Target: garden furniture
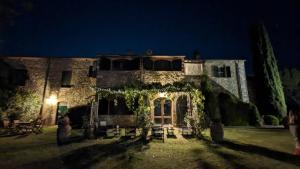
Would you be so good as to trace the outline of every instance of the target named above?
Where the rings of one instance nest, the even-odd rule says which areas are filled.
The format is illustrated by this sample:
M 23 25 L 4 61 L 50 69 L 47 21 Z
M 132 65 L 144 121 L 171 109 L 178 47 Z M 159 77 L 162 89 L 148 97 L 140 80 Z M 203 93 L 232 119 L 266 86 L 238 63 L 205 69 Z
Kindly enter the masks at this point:
M 163 143 L 164 141 L 164 128 L 163 127 L 159 125 L 160 126 L 154 126 L 156 125 L 152 126 L 152 134 L 153 138 L 160 139 L 162 139 Z

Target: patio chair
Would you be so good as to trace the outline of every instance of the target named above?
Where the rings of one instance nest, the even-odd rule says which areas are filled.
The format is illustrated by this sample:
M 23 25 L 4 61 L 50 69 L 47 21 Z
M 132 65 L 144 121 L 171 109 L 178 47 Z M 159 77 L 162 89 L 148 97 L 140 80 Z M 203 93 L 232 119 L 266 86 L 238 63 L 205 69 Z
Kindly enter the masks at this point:
M 34 134 L 39 134 L 43 132 L 43 123 L 45 122 L 45 118 L 43 121 L 41 118 L 37 118 L 36 120 L 32 122 L 32 132 L 36 133 Z
M 152 137 L 156 139 L 160 139 L 164 142 L 165 141 L 164 138 L 164 128 L 161 126 L 152 126 Z
M 168 126 L 167 131 L 167 135 L 173 137 L 175 136 L 174 129 L 174 127 L 172 126 Z
M 183 127 L 181 128 L 182 134 L 182 136 L 186 136 L 191 137 L 193 135 L 193 131 L 191 127 Z
M 134 127 L 128 127 L 126 128 L 125 129 L 125 136 L 127 137 L 131 137 L 132 138 L 136 136 L 136 128 Z

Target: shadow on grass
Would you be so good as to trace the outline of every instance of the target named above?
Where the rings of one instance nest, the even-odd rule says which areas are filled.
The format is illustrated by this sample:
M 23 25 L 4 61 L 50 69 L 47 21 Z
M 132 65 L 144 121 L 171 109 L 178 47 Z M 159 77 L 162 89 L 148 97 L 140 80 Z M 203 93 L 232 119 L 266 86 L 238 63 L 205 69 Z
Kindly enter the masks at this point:
M 56 158 L 50 159 L 45 161 L 41 161 L 28 164 L 22 166 L 22 169 L 41 168 L 53 169 L 57 168 L 72 169 L 83 169 L 90 168 L 94 166 L 103 162 L 108 159 L 112 159 L 116 161 L 115 162 L 116 168 L 132 168 L 130 163 L 133 158 L 135 158 L 133 152 L 129 152 L 129 150 L 138 151 L 142 151 L 143 143 L 142 141 L 138 139 L 134 140 L 130 139 L 126 139 L 121 138 L 121 139 L 116 141 L 109 144 L 96 144 L 89 146 L 77 149 L 62 155 Z
M 142 141 L 140 140 L 133 140 L 121 139 L 117 141 L 110 144 L 106 144 L 104 145 L 98 144 L 83 148 L 75 150 L 61 157 L 65 167 L 68 168 L 77 169 L 88 168 L 92 166 L 97 163 L 98 163 L 107 158 L 112 158 L 118 156 L 118 161 L 115 162 L 121 162 L 125 160 L 128 165 L 132 157 L 131 155 L 126 153 L 129 149 L 140 150 L 141 150 L 142 145 Z M 120 167 L 125 168 L 129 168 L 131 167 L 125 166 L 121 166 Z
M 256 154 L 277 160 L 283 162 L 289 163 L 293 165 L 300 166 L 300 160 L 299 156 L 297 156 L 283 152 L 282 152 L 264 147 L 248 144 L 243 144 L 235 142 L 228 140 L 223 141 L 220 146 L 221 146 L 237 151 L 239 151 L 247 153 Z M 207 139 L 204 138 L 203 140 L 207 143 L 210 149 L 221 156 L 225 159 L 229 161 L 237 157 L 234 157 L 232 159 L 230 154 L 228 154 L 226 155 L 224 152 L 216 151 L 216 148 L 210 145 L 211 141 Z
M 299 156 L 297 156 L 283 152 L 277 151 L 278 150 L 273 150 L 268 148 L 254 145 L 246 144 L 241 144 L 227 140 L 222 143 L 222 146 L 229 148 L 233 150 L 246 152 L 248 153 L 257 154 L 270 158 L 280 161 L 288 163 L 295 165 L 300 166 L 300 160 Z
M 208 145 L 209 150 L 213 153 L 217 155 L 219 157 L 224 159 L 226 163 L 226 166 L 222 166 L 222 168 L 226 168 L 243 169 L 250 169 L 250 168 L 243 164 L 241 164 L 241 158 L 235 155 L 229 153 L 221 152 L 218 148 L 214 146 Z M 217 169 L 221 167 L 219 166 L 214 166 L 216 165 L 212 162 L 207 161 L 207 159 L 202 158 L 198 158 L 200 159 L 197 159 L 198 165 L 199 168 L 204 169 Z M 207 153 L 207 151 L 202 151 L 198 149 L 194 149 L 193 152 L 196 155 Z

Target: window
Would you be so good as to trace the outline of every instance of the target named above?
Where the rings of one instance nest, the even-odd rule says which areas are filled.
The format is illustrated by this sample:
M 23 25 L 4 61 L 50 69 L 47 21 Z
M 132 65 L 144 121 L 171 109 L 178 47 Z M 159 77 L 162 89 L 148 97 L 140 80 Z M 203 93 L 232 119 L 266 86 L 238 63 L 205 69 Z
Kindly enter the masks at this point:
M 154 70 L 159 71 L 168 71 L 172 70 L 171 65 L 171 61 L 165 60 L 158 60 L 154 62 Z
M 231 73 L 230 66 L 219 66 L 221 67 L 216 66 L 212 66 L 212 73 L 214 77 L 227 77 L 227 78 L 231 77 Z
M 101 58 L 100 60 L 99 67 L 100 70 L 110 70 L 111 65 L 111 61 L 109 59 L 105 58 Z
M 182 71 L 182 61 L 179 59 L 172 61 L 172 67 L 174 71 Z
M 88 76 L 91 77 L 96 77 L 96 71 L 94 66 L 89 66 L 89 72 Z
M 64 71 L 62 72 L 61 87 L 71 87 L 72 86 L 71 83 L 72 75 L 72 71 Z
M 13 85 L 24 86 L 25 86 L 26 80 L 28 79 L 27 70 L 23 69 L 15 69 L 13 70 L 12 71 L 11 78 L 11 82 Z

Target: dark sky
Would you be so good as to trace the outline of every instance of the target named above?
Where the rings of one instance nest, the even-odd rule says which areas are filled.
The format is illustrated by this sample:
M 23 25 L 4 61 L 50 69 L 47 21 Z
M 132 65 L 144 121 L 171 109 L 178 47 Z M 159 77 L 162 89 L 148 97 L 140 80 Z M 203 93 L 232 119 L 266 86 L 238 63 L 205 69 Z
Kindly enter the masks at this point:
M 269 33 L 280 67 L 291 66 L 300 66 L 300 0 L 240 0 L 236 1 L 224 0 L 209 0 L 205 1 L 197 0 L 153 0 L 149 1 L 145 0 L 63 0 L 35 1 L 33 4 L 32 10 L 14 18 L 14 25 L 8 26 L 1 32 L 0 55 L 22 55 L 45 56 L 94 56 L 98 53 L 124 54 L 130 50 L 134 53 L 140 54 L 151 48 L 154 54 L 180 54 L 191 56 L 194 50 L 198 50 L 203 59 L 217 58 L 222 59 L 247 59 L 247 69 L 251 72 L 251 55 L 249 37 L 250 24 L 260 20 L 264 21 Z

